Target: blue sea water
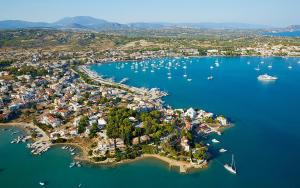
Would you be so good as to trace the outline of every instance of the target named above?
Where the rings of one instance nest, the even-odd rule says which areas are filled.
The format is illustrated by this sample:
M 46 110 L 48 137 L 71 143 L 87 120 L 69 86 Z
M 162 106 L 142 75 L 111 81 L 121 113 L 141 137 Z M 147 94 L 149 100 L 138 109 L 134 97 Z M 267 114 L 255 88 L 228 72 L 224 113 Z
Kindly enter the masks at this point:
M 213 188 L 226 187 L 261 188 L 270 187 L 275 188 L 279 187 L 296 188 L 300 187 L 300 165 L 299 161 L 300 157 L 300 64 L 297 63 L 300 59 L 292 58 L 227 57 L 205 57 L 201 58 L 177 59 L 173 62 L 170 71 L 172 79 L 168 79 L 168 62 L 162 68 L 151 73 L 151 63 L 157 65 L 159 61 L 170 62 L 174 59 L 157 59 L 149 60 L 148 68 L 144 73 L 140 65 L 137 74 L 131 68 L 132 62 L 125 62 L 109 64 L 93 65 L 89 68 L 107 77 L 113 77 L 117 82 L 126 77 L 130 78 L 126 84 L 143 87 L 157 87 L 167 91 L 170 95 L 164 98 L 167 104 L 177 108 L 186 108 L 191 107 L 204 109 L 211 112 L 228 116 L 235 125 L 231 128 L 226 130 L 222 136 L 214 135 L 221 143 L 213 147 L 218 148 L 224 147 L 228 152 L 220 155 L 210 163 L 208 169 L 202 170 L 186 175 L 182 175 L 156 160 L 144 160 L 112 168 L 85 166 L 81 168 L 69 168 L 68 166 L 72 159 L 69 153 L 58 148 L 52 149 L 44 155 L 37 157 L 33 157 L 23 144 L 19 145 L 9 144 L 12 137 L 8 131 L 0 132 L 0 174 L 0 187 L 39 187 L 38 180 L 49 180 L 47 187 L 75 187 L 81 182 L 83 187 L 115 188 L 120 187 L 158 187 L 206 187 Z M 232 152 L 235 156 L 238 175 L 232 175 L 221 166 L 230 161 Z M 279 77 L 276 82 L 264 83 L 257 80 L 257 76 L 264 73 Z M 184 72 L 183 65 L 187 66 L 186 73 L 193 80 L 189 82 L 183 76 Z M 209 75 L 215 76 L 213 80 L 206 80 Z M 218 69 L 214 64 L 217 59 L 220 65 Z M 260 64 L 261 71 L 253 70 Z M 174 68 L 176 63 L 181 65 Z M 272 64 L 273 69 L 267 68 Z M 209 66 L 216 67 L 211 70 Z M 292 65 L 292 69 L 287 68 Z
M 272 36 L 287 37 L 300 37 L 300 31 L 293 31 L 291 32 L 285 32 L 271 33 L 266 33 L 266 35 Z

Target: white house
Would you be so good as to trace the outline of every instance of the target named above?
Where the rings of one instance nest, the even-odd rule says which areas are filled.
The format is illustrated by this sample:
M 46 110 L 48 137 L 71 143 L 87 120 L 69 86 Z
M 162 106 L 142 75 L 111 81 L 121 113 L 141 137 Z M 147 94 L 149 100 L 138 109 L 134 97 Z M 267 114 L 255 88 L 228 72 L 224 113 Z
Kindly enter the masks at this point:
M 185 113 L 185 116 L 189 116 L 192 120 L 193 119 L 195 118 L 197 113 L 196 112 L 193 108 L 189 108 Z
M 217 117 L 217 119 L 220 123 L 222 126 L 226 126 L 228 124 L 227 119 L 222 116 L 218 116 L 220 117 Z
M 103 119 L 103 118 L 99 118 L 101 119 L 98 119 L 98 126 L 101 130 L 102 129 L 106 126 L 107 123 L 106 120 Z

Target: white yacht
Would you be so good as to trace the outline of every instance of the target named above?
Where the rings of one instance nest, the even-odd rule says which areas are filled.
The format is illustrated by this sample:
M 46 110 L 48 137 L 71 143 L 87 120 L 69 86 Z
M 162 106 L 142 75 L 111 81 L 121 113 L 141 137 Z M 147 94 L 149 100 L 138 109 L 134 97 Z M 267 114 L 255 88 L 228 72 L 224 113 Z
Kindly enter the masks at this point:
M 269 74 L 264 74 L 257 77 L 257 79 L 261 81 L 274 81 L 278 79 L 278 77 L 267 75 Z
M 40 180 L 39 185 L 44 186 L 46 185 L 46 183 L 41 181 Z
M 218 151 L 221 153 L 223 153 L 227 151 L 226 149 L 222 148 Z
M 190 78 L 188 79 L 186 80 L 190 82 L 193 80 Z
M 235 165 L 234 157 L 232 154 L 232 160 L 231 165 L 227 164 L 224 165 L 224 168 L 230 172 L 234 174 L 236 174 L 237 173 Z
M 215 143 L 219 143 L 221 142 L 216 139 L 212 139 L 212 142 Z
M 213 80 L 215 78 L 212 76 L 207 77 L 208 80 Z

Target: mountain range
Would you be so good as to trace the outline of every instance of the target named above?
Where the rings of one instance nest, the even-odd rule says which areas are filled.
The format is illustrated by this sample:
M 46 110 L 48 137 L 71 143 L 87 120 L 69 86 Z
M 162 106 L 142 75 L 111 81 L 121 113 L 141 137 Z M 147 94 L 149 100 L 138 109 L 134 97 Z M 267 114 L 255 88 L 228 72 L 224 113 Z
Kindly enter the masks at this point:
M 5 29 L 17 29 L 40 28 L 67 29 L 92 30 L 96 31 L 111 30 L 134 29 L 159 29 L 182 28 L 205 29 L 270 29 L 273 27 L 262 25 L 249 24 L 241 23 L 153 23 L 139 22 L 135 23 L 123 24 L 108 21 L 87 16 L 78 16 L 74 17 L 67 17 L 52 23 L 42 22 L 31 22 L 19 20 L 8 20 L 0 21 L 0 29 L 4 30 Z

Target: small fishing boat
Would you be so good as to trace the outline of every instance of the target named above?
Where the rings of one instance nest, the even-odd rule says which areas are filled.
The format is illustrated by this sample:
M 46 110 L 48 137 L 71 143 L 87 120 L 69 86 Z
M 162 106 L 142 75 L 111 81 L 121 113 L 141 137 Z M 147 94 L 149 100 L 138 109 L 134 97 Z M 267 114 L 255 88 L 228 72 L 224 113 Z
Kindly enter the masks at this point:
M 227 164 L 224 165 L 224 168 L 230 172 L 234 174 L 236 174 L 237 173 L 234 159 L 234 155 L 232 155 L 232 160 L 231 165 Z
M 73 168 L 76 164 L 77 163 L 74 162 L 70 163 L 69 168 Z

